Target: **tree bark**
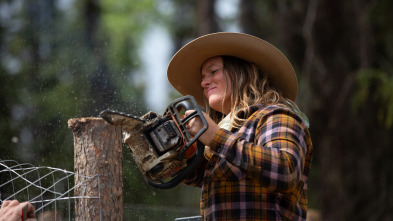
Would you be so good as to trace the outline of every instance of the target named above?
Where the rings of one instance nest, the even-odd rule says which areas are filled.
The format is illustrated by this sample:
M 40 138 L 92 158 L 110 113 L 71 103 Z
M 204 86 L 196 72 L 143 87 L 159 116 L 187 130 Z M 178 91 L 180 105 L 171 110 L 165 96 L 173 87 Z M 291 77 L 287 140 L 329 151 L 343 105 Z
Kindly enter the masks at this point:
M 123 220 L 123 189 L 122 150 L 122 136 L 121 127 L 108 124 L 102 118 L 77 118 L 68 120 L 68 127 L 73 131 L 74 141 L 74 157 L 75 183 L 74 196 L 76 197 L 75 202 L 75 220 Z

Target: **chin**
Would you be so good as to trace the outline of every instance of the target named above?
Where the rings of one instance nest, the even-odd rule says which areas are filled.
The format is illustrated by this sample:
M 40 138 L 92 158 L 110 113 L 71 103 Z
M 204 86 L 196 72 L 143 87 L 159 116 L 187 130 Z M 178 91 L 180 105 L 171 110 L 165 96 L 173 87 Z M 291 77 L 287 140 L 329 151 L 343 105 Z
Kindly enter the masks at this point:
M 209 104 L 211 108 L 217 111 L 222 112 L 222 99 L 209 99 Z

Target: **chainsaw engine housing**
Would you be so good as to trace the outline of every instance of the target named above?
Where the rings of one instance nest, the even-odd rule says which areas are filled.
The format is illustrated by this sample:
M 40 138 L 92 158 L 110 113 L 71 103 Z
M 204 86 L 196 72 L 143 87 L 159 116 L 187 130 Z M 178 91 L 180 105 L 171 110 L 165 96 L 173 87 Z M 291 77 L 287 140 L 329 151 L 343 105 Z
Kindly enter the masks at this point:
M 163 153 L 177 146 L 181 146 L 181 139 L 182 137 L 180 133 L 177 129 L 175 124 L 173 120 L 169 120 L 158 126 L 154 130 L 149 133 L 149 135 L 157 150 L 161 153 Z
M 190 96 L 186 96 L 176 100 L 168 107 L 163 116 L 150 112 L 141 117 L 136 117 L 114 111 L 108 110 L 101 112 L 100 116 L 108 122 L 117 125 L 122 125 L 123 137 L 123 141 L 128 147 L 139 169 L 149 184 L 158 188 L 171 188 L 177 185 L 186 175 L 186 171 L 190 171 L 199 162 L 194 162 L 200 159 L 203 153 L 203 144 L 197 152 L 196 142 L 199 137 L 207 128 L 207 123 L 194 98 Z M 195 137 L 191 137 L 186 128 L 187 122 L 196 117 L 200 117 L 205 126 Z M 194 111 L 193 113 L 184 118 L 180 113 L 180 109 L 190 109 L 191 107 Z M 201 156 L 196 157 L 196 152 Z

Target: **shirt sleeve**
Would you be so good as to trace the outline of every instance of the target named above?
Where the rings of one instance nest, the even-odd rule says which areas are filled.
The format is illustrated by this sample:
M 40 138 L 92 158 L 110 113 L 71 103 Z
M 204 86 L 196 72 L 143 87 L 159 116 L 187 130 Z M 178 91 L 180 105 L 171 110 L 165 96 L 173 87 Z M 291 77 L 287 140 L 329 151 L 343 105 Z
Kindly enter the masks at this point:
M 257 179 L 264 186 L 284 192 L 290 191 L 295 188 L 301 178 L 308 147 L 307 143 L 308 129 L 298 116 L 288 110 L 282 108 L 278 108 L 270 111 L 258 111 L 251 116 L 240 129 L 236 134 L 229 131 L 221 129 L 217 132 L 210 146 L 213 151 L 221 158 L 238 167 L 243 171 L 249 179 Z

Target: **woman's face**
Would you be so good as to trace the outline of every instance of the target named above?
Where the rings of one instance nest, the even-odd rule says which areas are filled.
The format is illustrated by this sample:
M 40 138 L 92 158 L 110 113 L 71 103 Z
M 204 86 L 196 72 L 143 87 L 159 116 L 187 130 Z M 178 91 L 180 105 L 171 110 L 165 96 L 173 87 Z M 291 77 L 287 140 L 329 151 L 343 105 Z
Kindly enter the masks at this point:
M 211 108 L 215 110 L 224 114 L 229 114 L 231 107 L 231 84 L 228 82 L 228 86 L 226 83 L 223 66 L 223 58 L 218 56 L 210 58 L 203 63 L 202 68 L 202 80 L 201 85 L 204 90 L 204 95 L 208 101 Z M 229 77 L 226 79 L 229 81 Z

